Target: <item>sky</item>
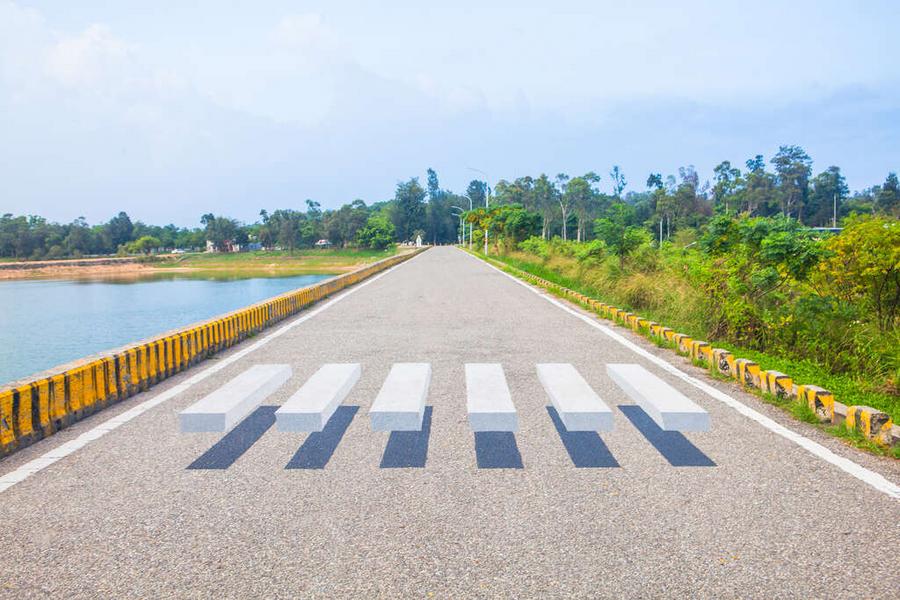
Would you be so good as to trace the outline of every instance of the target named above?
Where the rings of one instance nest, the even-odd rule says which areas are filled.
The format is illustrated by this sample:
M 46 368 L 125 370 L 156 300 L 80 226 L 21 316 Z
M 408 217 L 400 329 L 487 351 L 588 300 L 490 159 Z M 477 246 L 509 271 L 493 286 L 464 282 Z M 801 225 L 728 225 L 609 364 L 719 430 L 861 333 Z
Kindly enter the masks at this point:
M 770 158 L 782 144 L 800 144 L 814 160 L 813 172 L 840 165 L 852 190 L 869 187 L 900 167 L 900 2 L 865 1 L 645 2 L 426 2 L 208 1 L 0 0 L 0 213 L 38 214 L 63 223 L 83 215 L 91 223 L 105 221 L 122 209 L 144 222 L 198 226 L 201 214 L 211 212 L 253 222 L 261 209 L 302 208 L 308 197 L 331 209 L 360 197 L 368 203 L 392 198 L 396 183 L 435 168 L 444 188 L 462 192 L 471 178 L 508 179 L 526 175 L 598 172 L 602 191 L 611 190 L 610 168 L 619 164 L 632 190 L 643 190 L 649 172 L 676 173 L 680 166 L 694 165 L 704 181 L 722 159 L 740 165 L 758 153 Z

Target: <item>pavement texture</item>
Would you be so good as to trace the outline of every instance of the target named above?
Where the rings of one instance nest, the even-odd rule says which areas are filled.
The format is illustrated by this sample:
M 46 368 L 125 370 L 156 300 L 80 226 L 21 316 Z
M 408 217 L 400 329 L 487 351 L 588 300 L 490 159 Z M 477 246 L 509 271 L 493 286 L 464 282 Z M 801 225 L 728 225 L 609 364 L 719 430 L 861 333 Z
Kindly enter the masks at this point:
M 0 494 L 0 544 L 3 556 L 0 597 L 115 598 L 468 597 L 631 597 L 896 598 L 900 583 L 900 503 L 812 455 L 664 371 L 476 259 L 454 248 L 434 248 L 402 265 L 191 388 Z M 179 434 L 177 414 L 253 364 L 289 363 L 294 376 L 231 434 Z M 664 433 L 607 377 L 605 364 L 613 362 L 638 362 L 710 412 L 712 431 L 682 435 Z M 324 363 L 360 362 L 363 376 L 321 434 L 285 433 L 275 429 L 273 412 Z M 393 362 L 431 362 L 433 371 L 423 434 L 372 433 L 367 413 Z M 571 362 L 614 412 L 615 430 L 601 435 L 563 432 L 536 375 L 536 363 Z M 466 420 L 465 362 L 501 362 L 519 417 L 519 431 L 514 434 L 472 433 Z M 757 410 L 894 481 L 900 481 L 897 462 L 858 453 L 723 381 L 710 383 Z M 206 363 L 2 461 L 3 474 L 206 368 Z M 704 372 L 618 327 L 632 341 L 699 377 Z

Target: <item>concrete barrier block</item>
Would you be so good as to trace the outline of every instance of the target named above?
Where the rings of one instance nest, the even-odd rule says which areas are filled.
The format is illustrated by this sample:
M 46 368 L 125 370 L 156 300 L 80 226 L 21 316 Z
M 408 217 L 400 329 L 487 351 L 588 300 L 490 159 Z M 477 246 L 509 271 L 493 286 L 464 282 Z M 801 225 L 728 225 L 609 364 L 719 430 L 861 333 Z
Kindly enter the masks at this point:
M 0 445 L 5 450 L 12 447 L 15 441 L 14 426 L 13 395 L 13 390 L 5 390 L 0 393 Z
M 812 385 L 800 385 L 796 387 L 797 397 L 802 401 L 806 402 L 810 409 L 814 411 L 821 422 L 835 422 L 835 400 L 833 394 L 829 391 L 818 386 Z
M 862 405 L 848 406 L 846 422 L 847 427 L 856 429 L 866 437 L 882 444 L 888 444 L 892 442 L 892 437 L 891 433 L 893 424 L 891 417 L 886 413 L 874 408 Z
M 693 360 L 699 361 L 703 361 L 707 360 L 707 355 L 703 350 L 709 349 L 710 345 L 706 341 L 692 340 L 690 344 L 690 355 Z
M 660 336 L 663 340 L 668 342 L 672 342 L 675 334 L 675 331 L 667 327 L 660 327 Z
M 693 339 L 686 334 L 676 333 L 673 337 L 673 342 L 674 340 L 677 352 L 684 355 L 690 356 L 691 352 L 691 344 Z
M 661 325 L 655 322 L 650 321 L 648 324 L 648 330 L 651 336 L 658 338 L 661 337 L 660 331 Z
M 735 370 L 734 374 L 735 378 L 743 384 L 754 387 L 758 389 L 763 389 L 761 384 L 762 382 L 760 368 L 758 364 L 748 359 L 739 358 L 734 360 L 734 364 Z
M 766 370 L 762 375 L 762 379 L 764 383 L 764 390 L 780 398 L 791 397 L 793 388 L 793 382 L 791 377 L 780 372 L 772 370 Z

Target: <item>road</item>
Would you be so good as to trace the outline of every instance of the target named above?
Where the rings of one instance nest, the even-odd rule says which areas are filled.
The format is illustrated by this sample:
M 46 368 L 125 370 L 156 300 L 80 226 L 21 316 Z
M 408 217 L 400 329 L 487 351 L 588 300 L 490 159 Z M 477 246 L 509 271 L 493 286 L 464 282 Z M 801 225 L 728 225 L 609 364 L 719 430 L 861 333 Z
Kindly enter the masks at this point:
M 897 550 L 900 502 L 735 410 L 486 264 L 454 248 L 435 248 L 397 267 L 273 331 L 0 462 L 3 474 L 150 399 L 174 396 L 1 493 L 2 597 L 129 598 L 194 597 L 729 597 L 895 597 L 900 585 Z M 255 364 L 290 363 L 294 376 L 231 434 L 179 433 L 177 413 Z M 712 431 L 682 435 L 660 432 L 609 378 L 604 365 L 617 362 L 639 363 L 710 412 Z M 360 362 L 363 375 L 322 434 L 285 433 L 271 427 L 272 413 L 325 362 Z M 427 435 L 372 433 L 366 413 L 392 365 L 399 361 L 432 363 Z M 534 367 L 543 362 L 570 362 L 614 411 L 615 430 L 601 435 L 559 432 Z M 502 362 L 520 421 L 515 436 L 473 435 L 467 423 L 464 363 Z M 896 463 L 857 452 L 723 382 L 707 378 L 709 386 L 897 484 L 900 472 Z M 614 329 L 629 341 L 698 378 L 704 372 L 623 329 Z

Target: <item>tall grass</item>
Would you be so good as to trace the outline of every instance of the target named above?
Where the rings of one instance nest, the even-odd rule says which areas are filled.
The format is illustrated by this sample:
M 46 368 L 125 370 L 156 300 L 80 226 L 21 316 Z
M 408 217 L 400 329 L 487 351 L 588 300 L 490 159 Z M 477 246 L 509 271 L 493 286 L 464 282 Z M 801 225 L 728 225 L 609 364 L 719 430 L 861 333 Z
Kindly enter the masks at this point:
M 507 264 L 663 324 L 698 339 L 702 339 L 756 362 L 763 368 L 781 371 L 793 377 L 796 383 L 820 385 L 833 392 L 839 401 L 848 405 L 867 405 L 889 413 L 896 422 L 900 422 L 900 398 L 873 360 L 871 368 L 857 360 L 850 368 L 836 369 L 834 357 L 825 355 L 819 360 L 809 356 L 794 356 L 789 350 L 773 345 L 767 348 L 751 348 L 737 340 L 727 339 L 711 334 L 709 299 L 699 284 L 696 269 L 689 256 L 676 253 L 659 253 L 652 249 L 656 257 L 638 256 L 623 267 L 615 257 L 593 257 L 579 262 L 573 250 L 561 251 L 549 242 L 541 254 L 520 249 L 499 257 Z M 900 348 L 899 344 L 888 338 L 870 342 L 881 351 Z M 839 353 L 848 349 L 823 347 L 822 353 Z M 860 346 L 856 345 L 850 351 L 855 356 L 860 356 Z

